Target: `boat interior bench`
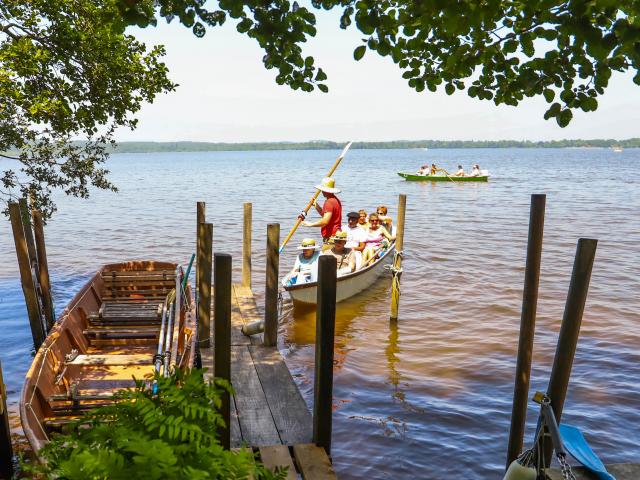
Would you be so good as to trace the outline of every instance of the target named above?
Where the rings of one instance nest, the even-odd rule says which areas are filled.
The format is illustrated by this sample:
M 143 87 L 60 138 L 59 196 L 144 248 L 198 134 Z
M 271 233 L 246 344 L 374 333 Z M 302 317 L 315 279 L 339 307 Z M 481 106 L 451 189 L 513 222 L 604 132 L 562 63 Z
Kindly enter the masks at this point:
M 101 296 L 104 301 L 112 300 L 129 301 L 133 301 L 157 299 L 164 299 L 175 286 L 175 272 L 166 271 L 106 271 L 102 273 L 103 290 Z

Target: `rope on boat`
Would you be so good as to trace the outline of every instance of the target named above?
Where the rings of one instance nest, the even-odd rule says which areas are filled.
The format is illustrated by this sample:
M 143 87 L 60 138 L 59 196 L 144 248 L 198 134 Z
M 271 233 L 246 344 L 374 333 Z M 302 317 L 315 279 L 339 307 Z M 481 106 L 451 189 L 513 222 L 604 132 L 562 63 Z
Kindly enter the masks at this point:
M 555 416 L 551 406 L 550 398 L 545 394 L 540 401 L 541 406 L 538 427 L 533 446 L 529 449 L 523 452 L 515 461 L 520 465 L 529 468 L 535 469 L 538 473 L 546 471 L 545 452 L 549 438 L 556 457 L 561 467 L 562 476 L 563 480 L 577 480 L 571 468 L 566 459 L 567 453 L 564 447 Z

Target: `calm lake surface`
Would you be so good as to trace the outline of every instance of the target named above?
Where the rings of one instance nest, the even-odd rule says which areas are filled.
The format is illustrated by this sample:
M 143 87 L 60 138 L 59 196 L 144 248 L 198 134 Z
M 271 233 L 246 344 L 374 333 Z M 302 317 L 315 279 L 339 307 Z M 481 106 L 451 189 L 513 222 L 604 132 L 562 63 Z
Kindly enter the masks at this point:
M 578 237 L 591 237 L 600 240 L 563 420 L 582 428 L 606 464 L 640 460 L 640 150 L 627 150 L 621 153 L 597 149 L 533 149 L 417 150 L 351 150 L 336 174 L 344 210 L 374 210 L 378 204 L 387 204 L 395 217 L 398 193 L 407 193 L 407 219 L 400 319 L 396 327 L 388 324 L 390 281 L 386 277 L 368 292 L 337 306 L 333 457 L 340 478 L 455 478 L 478 479 L 500 478 L 505 460 L 513 387 L 528 226 L 530 193 L 547 193 L 547 207 L 531 392 L 546 389 Z M 49 262 L 58 313 L 101 264 L 132 259 L 163 259 L 187 263 L 195 242 L 195 201 L 206 200 L 208 220 L 214 223 L 214 250 L 234 254 L 234 274 L 239 282 L 243 202 L 253 202 L 254 261 L 253 284 L 260 304 L 263 300 L 266 223 L 279 221 L 284 235 L 338 154 L 332 151 L 276 151 L 113 155 L 108 167 L 120 193 L 95 192 L 89 201 L 59 197 L 59 211 L 46 229 Z M 0 352 L 16 434 L 19 430 L 17 402 L 24 375 L 31 361 L 32 345 L 9 222 L 3 218 L 0 225 Z M 312 399 L 315 320 L 313 312 L 295 310 L 285 294 L 279 346 L 309 405 Z M 489 184 L 407 183 L 394 173 L 434 161 L 451 172 L 460 162 L 467 168 L 476 161 L 493 174 Z M 293 264 L 296 243 L 316 229 L 300 229 L 280 260 L 282 271 Z M 526 443 L 531 443 L 537 411 L 530 405 Z

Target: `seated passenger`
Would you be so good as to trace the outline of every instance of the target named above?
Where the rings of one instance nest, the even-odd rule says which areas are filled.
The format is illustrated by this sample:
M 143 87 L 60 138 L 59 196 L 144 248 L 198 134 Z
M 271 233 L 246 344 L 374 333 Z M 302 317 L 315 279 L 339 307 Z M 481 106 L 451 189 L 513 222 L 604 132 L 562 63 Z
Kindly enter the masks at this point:
M 474 164 L 471 172 L 469 176 L 474 177 L 481 176 L 481 174 L 479 164 Z
M 370 260 L 378 256 L 384 248 L 388 247 L 391 241 L 395 240 L 395 237 L 390 234 L 380 223 L 379 216 L 375 213 L 373 213 L 369 216 L 370 226 L 367 231 L 366 246 L 363 253 L 363 266 L 367 266 Z
M 427 164 L 421 166 L 417 173 L 417 175 L 428 175 L 429 171 L 429 165 Z
M 438 169 L 435 163 L 432 163 L 430 170 L 430 175 L 432 176 L 437 174 Z
M 305 238 L 297 249 L 302 251 L 296 258 L 293 269 L 282 279 L 282 284 L 286 286 L 317 281 L 319 251 L 320 247 L 316 245 L 315 239 Z
M 392 218 L 389 216 L 387 216 L 388 210 L 386 206 L 380 205 L 377 209 L 377 214 L 380 221 L 380 225 L 384 227 L 388 232 L 392 232 Z
M 369 225 L 369 223 L 367 220 L 367 215 L 366 211 L 361 209 L 358 213 L 359 213 L 359 219 L 358 223 L 361 228 L 368 229 Z
M 333 242 L 333 247 L 329 250 L 324 251 L 321 255 L 331 255 L 335 257 L 337 262 L 337 277 L 356 271 L 356 263 L 355 256 L 352 249 L 344 247 L 347 241 L 347 232 L 338 230 L 332 238 Z
M 463 169 L 462 165 L 458 165 L 458 169 L 454 175 L 455 176 L 460 177 L 464 177 L 465 175 L 464 169 Z
M 356 260 L 356 269 L 360 268 L 362 261 L 362 252 L 365 247 L 366 233 L 365 229 L 361 228 L 358 223 L 360 216 L 358 212 L 350 212 L 347 214 L 348 224 L 344 230 L 347 234 L 347 241 L 345 247 L 352 249 Z

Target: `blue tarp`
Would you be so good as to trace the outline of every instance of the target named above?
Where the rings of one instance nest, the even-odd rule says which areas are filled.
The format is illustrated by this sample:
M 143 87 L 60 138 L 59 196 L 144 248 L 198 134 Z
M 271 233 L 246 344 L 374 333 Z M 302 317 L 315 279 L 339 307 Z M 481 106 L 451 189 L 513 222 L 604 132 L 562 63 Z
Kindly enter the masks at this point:
M 597 475 L 600 480 L 615 480 L 615 477 L 608 473 L 604 465 L 597 455 L 592 450 L 581 432 L 578 428 L 563 423 L 559 427 L 564 446 L 568 453 L 583 466 Z

